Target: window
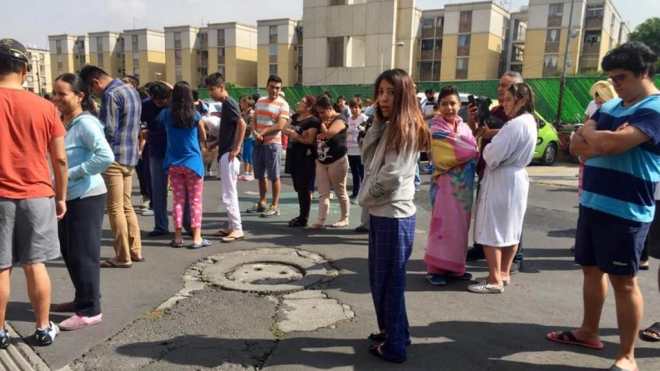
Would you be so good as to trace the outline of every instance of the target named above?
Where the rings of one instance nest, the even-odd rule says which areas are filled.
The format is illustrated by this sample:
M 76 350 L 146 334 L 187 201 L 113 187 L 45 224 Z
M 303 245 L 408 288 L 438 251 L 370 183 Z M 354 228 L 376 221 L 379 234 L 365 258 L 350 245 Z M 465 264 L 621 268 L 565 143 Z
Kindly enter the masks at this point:
M 586 31 L 584 38 L 584 46 L 585 52 L 593 51 L 598 52 L 600 48 L 601 36 L 601 31 Z
M 425 39 L 421 41 L 421 60 L 439 60 L 441 55 L 442 43 L 442 39 Z
M 174 49 L 178 49 L 177 50 L 182 48 L 181 37 L 181 33 L 179 32 L 175 32 L 174 35 Z
M 221 30 L 217 30 L 217 46 L 220 47 L 224 47 L 225 45 L 225 30 L 223 29 L 219 29 Z
M 175 70 L 175 80 L 177 81 L 181 81 L 183 80 L 182 71 L 181 67 L 176 67 Z
M 177 66 L 177 67 L 182 65 L 182 57 L 181 50 L 178 49 L 174 51 L 175 61 L 175 66 Z
M 546 33 L 546 42 L 545 51 L 548 52 L 558 52 L 559 48 L 560 34 L 560 29 L 549 29 Z
M 131 49 L 134 53 L 135 52 L 139 51 L 138 36 L 139 35 L 131 35 Z
M 62 45 L 61 40 L 57 40 L 55 41 L 56 47 L 56 53 L 57 55 L 61 55 L 62 53 Z
M 470 33 L 471 31 L 472 15 L 472 11 L 461 11 L 460 13 L 459 24 L 459 33 Z
M 137 75 L 139 72 L 140 67 L 139 64 L 139 57 L 135 56 L 134 55 L 132 62 L 132 71 L 133 75 Z
M 440 62 L 419 62 L 419 81 L 433 81 L 438 80 L 439 76 L 440 66 Z
M 590 18 L 598 18 L 603 17 L 604 13 L 604 9 L 602 4 L 591 4 L 586 6 L 585 17 Z
M 217 50 L 217 55 L 218 63 L 219 65 L 223 65 L 225 64 L 225 60 L 226 52 L 224 47 L 219 47 Z
M 435 29 L 434 24 L 434 18 L 428 17 L 430 18 L 422 18 L 421 23 L 421 36 L 425 38 L 434 36 Z
M 198 46 L 201 50 L 205 50 L 208 49 L 208 34 L 204 32 L 205 33 L 199 33 L 198 36 L 199 46 Z
M 347 1 L 345 0 L 330 0 L 329 3 L 330 6 L 346 5 Z
M 327 39 L 328 49 L 328 67 L 344 67 L 344 37 L 333 37 Z
M 218 65 L 218 72 L 222 74 L 223 76 L 227 73 L 225 73 L 225 66 L 223 63 L 222 65 Z
M 468 56 L 470 53 L 470 41 L 471 37 L 468 33 L 468 35 L 459 35 L 458 38 L 458 42 L 457 55 L 460 56 Z
M 563 13 L 563 3 L 555 3 L 549 5 L 548 17 L 548 21 L 547 26 L 550 27 L 560 27 L 562 23 Z
M 104 65 L 104 61 L 103 54 L 102 52 L 98 52 L 97 55 L 97 65 L 101 66 Z
M 278 41 L 278 27 L 273 25 L 271 26 L 269 26 L 269 43 L 272 44 L 276 44 Z
M 517 63 L 521 63 L 523 62 L 524 54 L 524 48 L 521 47 L 517 45 L 513 47 L 512 54 L 512 58 L 511 62 Z
M 278 45 L 275 44 L 271 44 L 269 47 L 269 63 L 277 63 L 278 49 Z
M 63 71 L 63 63 L 62 61 L 58 61 L 57 63 L 57 67 L 58 71 L 61 71 L 59 72 Z
M 544 58 L 544 63 L 543 72 L 544 76 L 552 75 L 556 75 L 558 72 L 558 56 L 556 55 L 546 55 Z
M 269 64 L 269 75 L 277 75 L 277 65 L 276 63 L 273 63 Z
M 549 16 L 562 16 L 563 14 L 563 3 L 554 3 L 549 5 Z
M 456 74 L 455 78 L 458 79 L 466 79 L 468 74 L 468 58 L 457 58 L 456 69 Z

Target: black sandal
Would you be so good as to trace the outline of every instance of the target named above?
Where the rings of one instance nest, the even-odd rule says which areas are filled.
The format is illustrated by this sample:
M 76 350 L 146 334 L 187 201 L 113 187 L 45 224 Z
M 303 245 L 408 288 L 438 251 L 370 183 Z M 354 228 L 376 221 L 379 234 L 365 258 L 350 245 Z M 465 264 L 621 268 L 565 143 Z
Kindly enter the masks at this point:
M 649 342 L 656 342 L 660 341 L 660 322 L 657 322 L 645 329 L 640 331 L 639 334 L 640 339 Z
M 401 358 L 395 357 L 390 356 L 383 352 L 382 348 L 382 344 L 377 344 L 379 345 L 373 345 L 369 347 L 369 352 L 373 355 L 385 361 L 393 363 L 402 363 L 406 361 L 405 357 Z
M 375 342 L 381 343 L 385 342 L 387 338 L 385 333 L 384 332 L 381 332 L 377 333 L 373 333 L 368 336 L 368 340 Z
M 298 227 L 306 227 L 307 225 L 307 221 L 304 219 L 300 217 L 296 217 L 290 221 L 288 225 L 293 228 Z

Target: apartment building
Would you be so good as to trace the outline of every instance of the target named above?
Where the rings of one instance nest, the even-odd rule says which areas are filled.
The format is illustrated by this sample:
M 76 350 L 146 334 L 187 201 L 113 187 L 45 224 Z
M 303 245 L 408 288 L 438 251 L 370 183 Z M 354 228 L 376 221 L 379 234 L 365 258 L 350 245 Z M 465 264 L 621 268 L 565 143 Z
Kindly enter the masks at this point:
M 89 41 L 89 56 L 90 64 L 100 67 L 110 75 L 116 77 L 121 77 L 125 75 L 124 46 L 124 40 L 122 34 L 116 32 L 106 31 L 96 32 L 87 34 Z
M 184 80 L 189 82 L 192 86 L 197 87 L 202 81 L 200 78 L 199 66 L 200 54 L 198 53 L 199 45 L 198 37 L 199 29 L 188 25 L 182 26 L 165 27 L 165 41 L 166 67 L 165 71 L 166 81 L 173 83 Z
M 52 83 L 53 77 L 51 73 L 50 56 L 50 51 L 43 49 L 31 48 L 27 48 L 28 56 L 30 62 L 31 68 L 27 75 L 24 85 L 26 89 L 42 96 L 47 93 L 52 93 Z
M 528 15 L 527 7 L 525 6 L 520 11 L 510 13 L 506 34 L 505 58 L 504 62 L 503 71 L 514 71 L 522 73 L 523 69 L 524 54 Z
M 505 9 L 493 1 L 453 4 L 446 5 L 444 11 L 444 30 L 442 44 L 442 62 L 440 80 L 482 80 L 498 78 L 500 70 L 499 68 L 506 37 L 505 33 L 509 15 Z
M 303 64 L 302 45 L 302 25 L 300 21 L 286 18 L 286 19 L 259 20 L 257 23 L 258 43 L 258 72 L 257 85 L 260 87 L 265 87 L 269 76 L 273 74 L 279 75 L 282 78 L 284 86 L 290 86 L 302 83 L 302 68 Z
M 600 71 L 600 63 L 607 51 L 626 41 L 629 31 L 627 26 L 613 4 L 611 0 L 529 0 L 528 19 L 523 66 L 523 74 L 529 78 L 559 75 L 562 71 L 566 45 L 568 41 L 568 49 L 566 70 L 567 74 L 588 73 L 594 73 Z M 572 21 L 570 16 L 571 2 L 573 7 Z M 569 31 L 569 21 L 573 25 Z
M 165 66 L 166 59 L 165 52 L 165 34 L 160 31 L 144 29 L 138 29 L 126 30 L 123 32 L 124 46 L 124 58 L 125 74 L 132 75 L 138 77 L 142 84 L 150 81 L 166 79 Z
M 230 83 L 245 87 L 257 87 L 257 27 L 234 22 L 226 23 L 211 23 L 199 34 L 207 36 L 200 37 L 200 72 L 205 76 L 213 72 L 221 72 Z
M 413 71 L 415 48 L 421 11 L 415 7 L 415 0 L 303 0 L 303 27 L 304 31 L 303 50 L 303 84 L 308 85 L 335 84 L 372 84 L 381 71 L 396 67 L 409 71 Z
M 54 78 L 63 73 L 74 73 L 79 72 L 83 65 L 90 63 L 88 36 L 79 36 L 64 34 L 58 35 L 49 35 L 49 47 L 51 63 L 51 74 Z
M 416 80 L 421 81 L 432 81 L 440 79 L 440 73 L 442 62 L 443 32 L 444 28 L 444 9 L 435 9 L 431 10 L 424 10 L 420 19 L 419 36 L 416 47 L 417 51 L 415 55 L 416 64 L 414 69 L 415 73 L 413 75 Z

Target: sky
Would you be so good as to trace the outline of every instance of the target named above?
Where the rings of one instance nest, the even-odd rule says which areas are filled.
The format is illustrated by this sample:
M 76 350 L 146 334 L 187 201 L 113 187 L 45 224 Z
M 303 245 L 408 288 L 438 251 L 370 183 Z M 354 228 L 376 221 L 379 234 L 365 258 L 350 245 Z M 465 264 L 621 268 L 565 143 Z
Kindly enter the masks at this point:
M 256 25 L 257 19 L 285 18 L 302 18 L 302 0 L 24 0 L 20 2 L 11 1 L 9 8 L 4 7 L 0 15 L 0 38 L 11 37 L 31 46 L 47 48 L 47 35 L 64 33 L 77 34 L 99 31 L 120 31 L 133 28 L 150 28 L 162 30 L 164 26 L 183 25 L 188 24 L 198 26 L 207 24 L 234 21 Z M 649 17 L 660 17 L 660 7 L 657 0 L 614 0 L 614 4 L 632 29 Z M 442 8 L 446 3 L 466 2 L 466 0 L 416 0 L 417 7 L 422 9 Z M 524 0 L 500 0 L 507 6 L 515 10 L 528 2 Z

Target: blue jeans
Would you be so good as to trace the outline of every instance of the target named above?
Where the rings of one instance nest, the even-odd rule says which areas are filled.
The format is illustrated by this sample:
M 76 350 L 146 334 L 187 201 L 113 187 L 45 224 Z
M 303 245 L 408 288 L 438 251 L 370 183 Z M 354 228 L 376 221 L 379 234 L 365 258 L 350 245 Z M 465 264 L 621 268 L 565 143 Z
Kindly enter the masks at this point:
M 168 194 L 168 174 L 163 168 L 164 159 L 153 156 L 149 156 L 149 163 L 151 178 L 151 204 L 154 215 L 154 231 L 165 232 L 169 231 L 167 202 Z M 184 209 L 183 223 L 186 230 L 190 230 L 190 207 L 187 199 Z
M 163 160 L 165 159 L 151 156 L 149 158 L 149 164 L 151 175 L 151 204 L 154 214 L 154 231 L 166 232 L 169 231 L 168 224 L 167 206 L 168 184 L 168 178 L 167 173 L 163 168 Z

